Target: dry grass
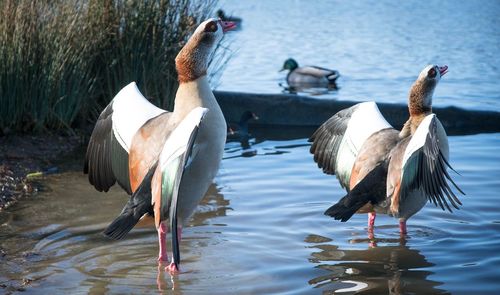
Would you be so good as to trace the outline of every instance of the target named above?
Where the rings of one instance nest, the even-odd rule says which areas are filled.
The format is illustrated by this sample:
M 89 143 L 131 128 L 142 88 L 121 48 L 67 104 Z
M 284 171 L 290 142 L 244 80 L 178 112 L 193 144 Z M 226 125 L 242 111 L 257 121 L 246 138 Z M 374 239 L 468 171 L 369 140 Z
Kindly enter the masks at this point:
M 135 80 L 146 96 L 162 107 L 171 108 L 173 95 L 177 85 L 174 58 L 198 23 L 212 15 L 216 0 L 206 1 L 179 0 L 19 0 L 0 0 L 0 133 L 8 131 L 25 131 L 56 129 L 70 129 L 89 120 L 93 120 L 119 89 Z M 218 60 L 215 72 L 222 70 L 228 55 L 220 49 L 214 59 Z

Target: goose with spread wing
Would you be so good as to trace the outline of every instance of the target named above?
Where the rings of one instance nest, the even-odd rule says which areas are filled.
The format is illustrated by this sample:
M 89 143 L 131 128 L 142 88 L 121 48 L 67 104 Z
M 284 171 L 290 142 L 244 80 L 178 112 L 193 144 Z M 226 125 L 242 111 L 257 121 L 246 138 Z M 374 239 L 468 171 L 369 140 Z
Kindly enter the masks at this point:
M 326 210 L 325 214 L 343 222 L 349 220 L 354 213 L 368 213 L 368 229 L 373 230 L 376 213 L 383 213 L 391 215 L 399 219 L 400 231 L 402 235 L 407 233 L 406 221 L 423 207 L 427 201 L 451 212 L 453 208 L 459 209 L 460 202 L 451 186 L 463 194 L 448 173 L 447 168 L 451 168 L 449 161 L 449 150 L 446 132 L 436 115 L 432 113 L 432 98 L 434 90 L 443 75 L 447 73 L 448 66 L 429 65 L 423 69 L 410 90 L 408 105 L 410 116 L 400 132 L 395 129 L 385 120 L 374 102 L 363 102 L 338 112 L 323 124 L 310 138 L 312 144 L 310 150 L 318 167 L 328 174 L 335 174 L 341 185 L 348 192 L 340 201 Z
M 119 216 L 105 229 L 104 234 L 112 239 L 120 239 L 126 234 L 143 218 L 154 216 L 159 242 L 159 262 L 167 262 L 168 258 L 165 243 L 168 230 L 172 232 L 172 262 L 167 266 L 167 270 L 176 272 L 180 261 L 179 242 L 183 226 L 192 214 L 217 173 L 222 156 L 226 137 L 226 121 L 208 83 L 207 70 L 210 57 L 225 33 L 235 27 L 234 23 L 213 19 L 209 19 L 200 24 L 175 59 L 179 83 L 173 112 L 164 111 L 150 103 L 140 92 L 134 82 L 122 89 L 103 111 L 97 121 L 89 142 L 85 159 L 84 172 L 88 174 L 90 183 L 99 191 L 108 191 L 116 182 L 131 196 Z

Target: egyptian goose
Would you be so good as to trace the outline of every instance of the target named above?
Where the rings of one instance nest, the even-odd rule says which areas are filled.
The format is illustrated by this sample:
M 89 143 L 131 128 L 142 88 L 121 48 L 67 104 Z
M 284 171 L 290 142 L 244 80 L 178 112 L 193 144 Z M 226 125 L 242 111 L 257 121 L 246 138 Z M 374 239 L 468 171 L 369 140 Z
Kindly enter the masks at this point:
M 340 75 L 338 71 L 328 69 L 320 67 L 314 66 L 307 66 L 299 67 L 298 63 L 294 59 L 290 58 L 284 62 L 283 68 L 279 71 L 289 70 L 286 79 L 287 83 L 291 86 L 335 86 L 336 80 Z
M 432 98 L 434 90 L 441 78 L 447 72 L 448 66 L 430 65 L 424 68 L 411 88 L 408 103 L 410 116 L 400 132 L 395 130 L 384 118 L 374 102 L 364 102 L 338 112 L 323 124 L 310 138 L 312 145 L 310 151 L 318 165 L 326 174 L 335 174 L 347 194 L 324 213 L 345 223 L 355 213 L 369 213 L 368 229 L 373 230 L 376 212 L 388 214 L 400 219 L 400 234 L 407 234 L 406 221 L 423 207 L 427 200 L 451 212 L 450 205 L 457 209 L 461 203 L 447 182 L 452 183 L 459 192 L 463 193 L 453 181 L 447 171 L 449 154 L 448 142 L 445 130 L 436 115 L 432 113 Z
M 226 125 L 224 117 L 208 83 L 207 70 L 209 59 L 225 32 L 234 28 L 234 23 L 213 19 L 209 19 L 200 24 L 175 59 L 179 83 L 173 113 L 163 110 L 151 104 L 139 91 L 134 82 L 123 88 L 103 111 L 97 121 L 89 142 L 85 160 L 84 173 L 88 173 L 90 183 L 99 191 L 106 191 L 117 182 L 131 197 L 120 214 L 103 233 L 107 236 L 119 240 L 134 227 L 140 219 L 148 215 L 153 215 L 159 238 L 159 262 L 168 262 L 165 241 L 169 226 L 172 233 L 172 261 L 166 269 L 173 272 L 177 271 L 180 260 L 179 244 L 182 228 L 207 190 L 217 172 L 223 153 L 226 136 Z

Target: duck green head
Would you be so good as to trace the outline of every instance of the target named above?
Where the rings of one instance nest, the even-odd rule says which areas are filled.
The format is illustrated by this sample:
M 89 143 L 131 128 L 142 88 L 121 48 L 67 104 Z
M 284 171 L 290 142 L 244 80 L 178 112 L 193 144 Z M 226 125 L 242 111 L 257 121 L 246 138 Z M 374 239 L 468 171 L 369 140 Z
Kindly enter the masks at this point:
M 298 68 L 298 64 L 294 59 L 290 58 L 284 62 L 283 68 L 279 71 L 289 70 L 292 71 Z

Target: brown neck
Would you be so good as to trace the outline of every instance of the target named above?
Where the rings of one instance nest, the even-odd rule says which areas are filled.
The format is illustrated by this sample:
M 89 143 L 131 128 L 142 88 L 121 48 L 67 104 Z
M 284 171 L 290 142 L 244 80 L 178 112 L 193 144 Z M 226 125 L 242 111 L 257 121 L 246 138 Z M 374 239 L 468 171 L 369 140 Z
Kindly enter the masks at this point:
M 409 110 L 410 116 L 418 116 L 423 114 L 426 115 L 431 113 L 432 111 L 432 106 L 426 106 L 420 103 L 410 103 L 409 106 Z
M 432 100 L 432 96 L 435 85 L 436 84 L 432 85 L 432 83 L 423 83 L 420 81 L 416 81 L 413 85 L 410 92 L 408 106 L 409 108 L 410 116 L 418 116 L 423 114 L 426 115 L 432 113 L 432 106 L 431 104 Z
M 189 56 L 178 56 L 176 59 L 176 68 L 178 75 L 178 79 L 179 83 L 185 83 L 193 81 L 207 74 L 206 69 L 202 69 L 194 60 L 194 59 Z
M 404 138 L 413 135 L 416 131 L 418 127 L 423 120 L 427 115 L 428 114 L 422 113 L 421 114 L 415 115 L 410 115 L 410 117 L 405 123 L 402 129 L 399 134 L 399 138 Z
M 188 41 L 186 45 L 181 49 L 175 60 L 176 64 L 176 69 L 178 73 L 178 77 L 179 83 L 186 83 L 197 79 L 207 74 L 207 65 L 206 58 L 209 54 L 209 48 L 204 44 L 203 39 L 200 35 L 193 35 Z

